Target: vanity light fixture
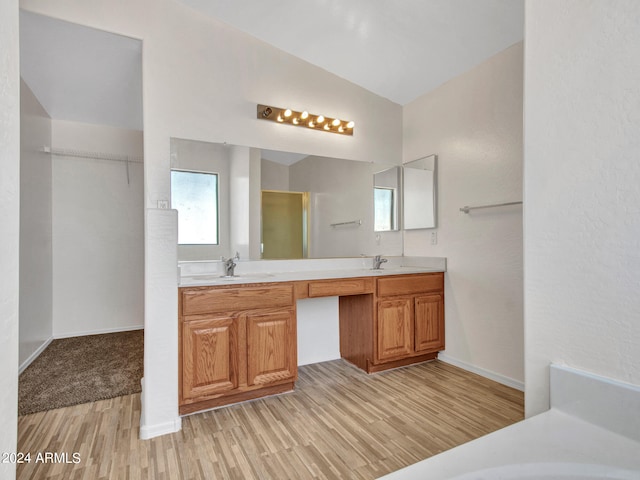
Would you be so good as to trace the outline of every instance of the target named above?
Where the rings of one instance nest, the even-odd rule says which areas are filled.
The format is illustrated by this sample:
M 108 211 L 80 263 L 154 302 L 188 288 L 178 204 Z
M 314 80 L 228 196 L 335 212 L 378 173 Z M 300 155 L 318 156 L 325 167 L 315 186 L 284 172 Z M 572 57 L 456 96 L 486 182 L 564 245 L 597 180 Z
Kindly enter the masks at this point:
M 287 108 L 283 108 L 258 104 L 257 107 L 257 118 L 296 126 L 310 129 L 321 130 L 333 133 L 352 136 L 354 129 L 354 122 L 342 120 L 338 118 L 331 118 L 320 115 L 312 114 L 306 111 L 297 111 Z

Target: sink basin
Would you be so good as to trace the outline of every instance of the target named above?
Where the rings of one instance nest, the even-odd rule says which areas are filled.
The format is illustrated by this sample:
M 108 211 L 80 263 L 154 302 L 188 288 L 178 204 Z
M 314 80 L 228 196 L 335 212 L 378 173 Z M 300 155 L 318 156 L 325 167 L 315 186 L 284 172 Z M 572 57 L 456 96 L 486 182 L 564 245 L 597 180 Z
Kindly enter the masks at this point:
M 248 273 L 246 274 L 242 274 L 231 276 L 222 276 L 219 278 L 232 280 L 235 279 L 243 279 L 264 278 L 273 277 L 274 275 L 273 274 L 265 273 Z
M 398 268 L 391 267 L 389 268 L 384 268 L 378 269 L 370 268 L 366 270 L 370 272 L 370 273 L 379 274 L 389 274 L 393 272 L 398 271 Z
M 222 275 L 217 277 L 217 281 L 226 282 L 238 282 L 245 283 L 254 282 L 258 282 L 262 279 L 270 278 L 274 276 L 273 274 L 261 273 L 248 273 L 246 274 L 242 274 L 231 276 L 226 276 Z
M 226 276 L 218 274 L 202 274 L 186 276 L 182 277 L 181 284 L 216 284 L 230 282 L 242 282 L 246 283 L 258 281 L 265 278 L 273 277 L 273 274 L 265 273 L 248 273 L 231 276 Z
M 375 269 L 371 268 L 367 269 L 369 273 L 377 275 L 394 275 L 415 272 L 429 271 L 429 270 L 418 267 L 395 266 L 391 266 L 391 267 L 379 269 Z
M 244 276 L 236 275 L 230 276 L 220 275 L 218 278 L 219 280 L 224 281 L 237 281 L 243 278 L 245 278 Z

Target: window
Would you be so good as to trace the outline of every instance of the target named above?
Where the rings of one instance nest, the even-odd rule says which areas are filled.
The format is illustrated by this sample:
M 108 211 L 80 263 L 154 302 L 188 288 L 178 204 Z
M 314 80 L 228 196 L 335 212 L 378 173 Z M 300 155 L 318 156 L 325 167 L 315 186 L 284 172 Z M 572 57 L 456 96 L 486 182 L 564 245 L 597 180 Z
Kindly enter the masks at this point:
M 374 187 L 374 231 L 389 231 L 395 229 L 394 207 L 395 201 L 395 190 L 391 188 L 386 188 Z
M 171 202 L 172 208 L 178 210 L 178 245 L 215 245 L 219 244 L 218 220 L 219 216 L 218 207 L 218 174 L 171 170 Z

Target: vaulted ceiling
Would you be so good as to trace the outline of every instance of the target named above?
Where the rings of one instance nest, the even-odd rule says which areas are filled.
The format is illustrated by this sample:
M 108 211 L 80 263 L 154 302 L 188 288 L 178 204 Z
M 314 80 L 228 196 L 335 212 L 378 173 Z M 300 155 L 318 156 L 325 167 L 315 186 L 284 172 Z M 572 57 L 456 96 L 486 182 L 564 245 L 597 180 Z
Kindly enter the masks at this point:
M 21 75 L 50 117 L 56 119 L 114 126 L 142 130 L 142 43 L 138 40 L 27 12 L 20 11 L 20 37 Z
M 281 0 L 275 1 L 253 0 L 177 0 L 220 20 L 284 51 L 307 61 L 401 105 L 405 105 L 421 95 L 476 66 L 495 54 L 523 39 L 524 15 L 524 0 L 403 0 L 399 1 L 379 0 Z

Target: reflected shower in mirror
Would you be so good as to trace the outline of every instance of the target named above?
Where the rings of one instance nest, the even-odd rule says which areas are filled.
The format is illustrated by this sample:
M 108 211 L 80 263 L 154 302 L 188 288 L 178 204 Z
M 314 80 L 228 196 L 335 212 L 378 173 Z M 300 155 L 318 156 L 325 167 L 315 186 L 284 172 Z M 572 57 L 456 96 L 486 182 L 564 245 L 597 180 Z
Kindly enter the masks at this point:
M 400 233 L 391 231 L 377 236 L 374 232 L 374 201 L 372 193 L 372 180 L 374 172 L 388 169 L 391 165 L 386 165 L 314 155 L 305 155 L 300 158 L 290 157 L 281 159 L 282 153 L 262 150 L 261 178 L 263 190 L 273 190 L 297 192 L 308 192 L 309 203 L 308 224 L 308 258 L 358 257 L 362 254 L 372 256 L 377 254 L 394 255 L 402 255 L 402 238 Z
M 404 230 L 436 228 L 436 200 L 437 196 L 436 185 L 436 155 L 431 155 L 403 164 L 403 226 Z
M 304 192 L 262 190 L 261 217 L 262 222 L 261 237 L 261 251 L 263 259 L 295 259 L 308 258 L 308 224 L 309 192 Z
M 400 167 L 393 167 L 374 174 L 374 231 L 378 232 L 389 231 L 395 231 L 399 229 L 399 205 L 401 197 L 401 171 Z

